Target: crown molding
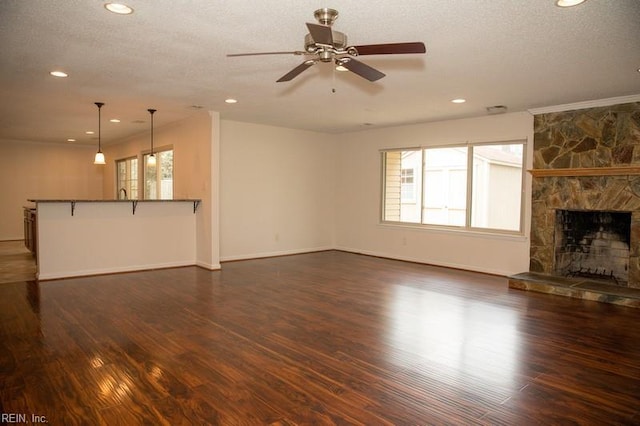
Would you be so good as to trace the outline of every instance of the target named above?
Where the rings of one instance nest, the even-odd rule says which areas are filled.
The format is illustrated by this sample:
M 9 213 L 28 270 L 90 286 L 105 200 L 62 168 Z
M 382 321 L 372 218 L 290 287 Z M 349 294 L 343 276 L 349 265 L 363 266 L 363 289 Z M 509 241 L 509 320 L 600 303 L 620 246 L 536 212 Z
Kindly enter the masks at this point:
M 609 106 L 614 105 L 635 102 L 640 102 L 640 94 L 632 95 L 595 100 L 552 106 L 528 109 L 527 111 L 533 115 L 537 115 L 541 114 L 583 109 L 589 108 Z

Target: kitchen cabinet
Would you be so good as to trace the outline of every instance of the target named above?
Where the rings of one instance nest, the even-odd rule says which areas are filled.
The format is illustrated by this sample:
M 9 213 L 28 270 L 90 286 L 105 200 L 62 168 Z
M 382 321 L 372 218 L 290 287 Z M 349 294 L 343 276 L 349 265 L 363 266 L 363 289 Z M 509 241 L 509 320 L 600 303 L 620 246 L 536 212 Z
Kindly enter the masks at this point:
M 31 252 L 34 257 L 36 257 L 37 251 L 37 222 L 36 209 L 31 207 L 24 207 L 24 243 L 26 248 Z

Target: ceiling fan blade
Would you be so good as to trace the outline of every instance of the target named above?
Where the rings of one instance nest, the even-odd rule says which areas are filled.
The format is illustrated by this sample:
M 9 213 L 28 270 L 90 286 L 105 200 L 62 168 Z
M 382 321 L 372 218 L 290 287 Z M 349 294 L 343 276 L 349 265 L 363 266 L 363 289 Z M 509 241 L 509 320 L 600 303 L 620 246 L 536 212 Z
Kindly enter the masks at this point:
M 376 81 L 384 77 L 385 74 L 361 62 L 351 58 L 350 59 L 341 61 L 341 65 L 358 75 L 370 81 Z
M 225 56 L 230 57 L 252 56 L 267 55 L 291 54 L 296 55 L 303 55 L 307 54 L 307 52 L 301 51 L 281 51 L 279 52 L 266 52 L 248 53 L 232 54 L 228 54 Z
M 358 55 L 367 55 L 390 54 L 412 54 L 425 53 L 426 49 L 424 43 L 420 42 L 410 42 L 406 43 L 401 43 L 381 44 L 369 45 L 353 46 L 357 51 Z
M 306 23 L 312 38 L 315 43 L 323 45 L 333 46 L 333 36 L 332 32 L 331 27 L 323 25 L 310 23 Z
M 315 61 L 311 60 L 308 60 L 299 65 L 276 81 L 279 82 L 284 82 L 292 80 L 294 78 L 310 67 L 310 66 L 315 64 Z

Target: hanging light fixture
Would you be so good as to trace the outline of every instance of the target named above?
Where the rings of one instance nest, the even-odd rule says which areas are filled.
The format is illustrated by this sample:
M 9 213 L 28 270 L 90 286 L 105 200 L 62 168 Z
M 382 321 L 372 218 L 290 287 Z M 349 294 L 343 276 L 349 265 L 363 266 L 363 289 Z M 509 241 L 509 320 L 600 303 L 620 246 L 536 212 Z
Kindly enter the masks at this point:
M 150 112 L 151 120 L 151 149 L 150 154 L 147 159 L 147 165 L 154 166 L 156 163 L 156 159 L 153 148 L 153 115 L 156 111 L 156 109 L 148 109 L 149 114 Z
M 94 164 L 104 165 L 105 163 L 105 157 L 101 150 L 101 107 L 105 104 L 102 102 L 95 102 L 95 104 L 98 108 L 98 129 L 99 127 L 98 136 L 98 142 L 99 144 L 97 153 L 95 155 Z

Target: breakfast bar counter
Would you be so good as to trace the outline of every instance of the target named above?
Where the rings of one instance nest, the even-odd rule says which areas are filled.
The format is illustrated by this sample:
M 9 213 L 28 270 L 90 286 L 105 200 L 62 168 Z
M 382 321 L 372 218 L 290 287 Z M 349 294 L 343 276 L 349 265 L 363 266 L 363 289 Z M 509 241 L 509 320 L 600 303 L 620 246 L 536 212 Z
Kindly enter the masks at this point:
M 78 276 L 112 273 L 192 265 L 196 265 L 196 219 L 200 199 L 148 200 L 95 200 L 73 199 L 30 199 L 36 205 L 37 236 L 37 280 L 44 280 Z

